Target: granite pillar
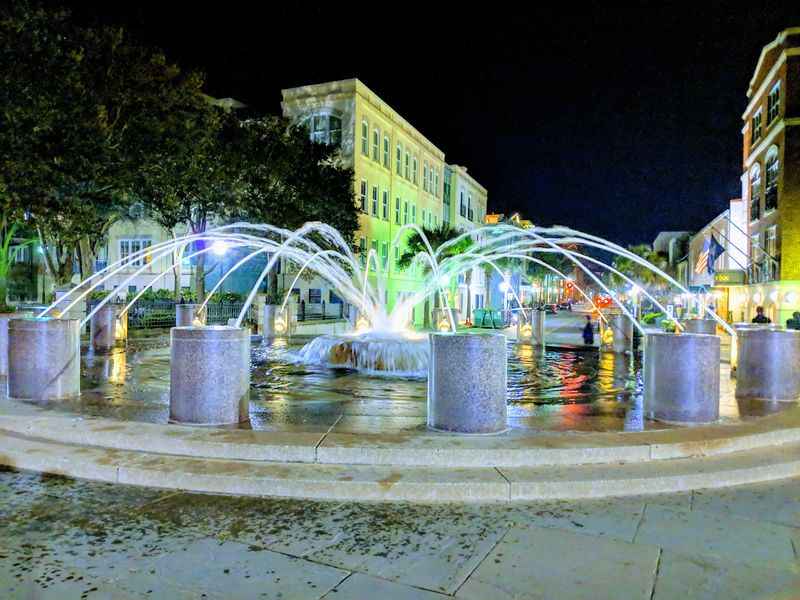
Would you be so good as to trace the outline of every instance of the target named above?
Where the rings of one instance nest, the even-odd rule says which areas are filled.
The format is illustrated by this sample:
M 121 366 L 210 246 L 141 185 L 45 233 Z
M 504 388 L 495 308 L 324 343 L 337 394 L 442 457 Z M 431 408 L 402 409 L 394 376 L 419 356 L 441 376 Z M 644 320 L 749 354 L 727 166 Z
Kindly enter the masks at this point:
M 462 433 L 495 433 L 507 429 L 506 389 L 507 369 L 506 338 L 502 333 L 432 333 L 430 337 L 430 352 L 428 382 L 428 427 L 437 430 Z
M 681 423 L 705 423 L 717 420 L 719 416 L 720 382 L 720 337 L 702 334 L 647 333 L 644 357 L 644 408 L 647 416 L 658 420 Z
M 797 399 L 800 394 L 800 331 L 763 328 L 737 328 L 737 373 L 736 398 L 743 399 L 759 399 L 792 401 Z
M 207 316 L 207 308 L 205 307 L 200 311 L 200 304 L 176 304 L 176 326 L 178 327 L 201 326 L 206 324 Z
M 9 398 L 39 401 L 57 400 L 75 397 L 80 394 L 80 321 L 76 319 L 28 318 L 24 319 L 13 319 L 8 322 L 9 344 L 7 389 Z
M 222 425 L 249 421 L 250 355 L 250 329 L 223 326 L 193 327 L 175 327 L 171 331 L 170 418 L 171 422 L 204 425 Z

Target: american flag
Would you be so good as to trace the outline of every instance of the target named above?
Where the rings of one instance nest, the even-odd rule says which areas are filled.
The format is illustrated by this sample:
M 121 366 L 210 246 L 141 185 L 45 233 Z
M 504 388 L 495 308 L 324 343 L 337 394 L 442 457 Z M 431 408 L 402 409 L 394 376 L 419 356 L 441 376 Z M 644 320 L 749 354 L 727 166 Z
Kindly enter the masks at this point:
M 715 271 L 714 264 L 716 260 L 726 249 L 719 243 L 712 234 L 704 243 L 703 250 L 698 257 L 695 266 L 695 273 L 699 274 L 705 271 L 710 274 L 714 274 Z

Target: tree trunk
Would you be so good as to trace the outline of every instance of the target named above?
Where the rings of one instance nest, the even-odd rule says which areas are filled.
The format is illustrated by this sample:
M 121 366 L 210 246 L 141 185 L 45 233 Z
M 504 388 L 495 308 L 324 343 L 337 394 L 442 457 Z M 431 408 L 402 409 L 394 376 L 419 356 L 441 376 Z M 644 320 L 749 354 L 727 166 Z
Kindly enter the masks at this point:
M 199 303 L 205 301 L 205 254 L 199 254 L 196 259 L 194 278 L 194 288 L 196 296 L 196 301 Z
M 85 236 L 79 240 L 80 262 L 80 276 L 82 281 L 83 281 L 90 277 L 94 272 L 95 255 L 91 248 L 91 245 L 88 236 Z
M 176 302 L 178 302 L 181 296 L 182 266 L 182 256 L 181 247 L 173 247 L 173 250 L 171 254 L 173 279 L 173 297 Z M 171 234 L 174 242 L 176 238 L 174 230 L 172 230 Z
M 465 280 L 467 288 L 466 299 L 466 312 L 465 319 L 467 323 L 471 323 L 471 291 L 472 269 L 468 269 L 465 274 Z

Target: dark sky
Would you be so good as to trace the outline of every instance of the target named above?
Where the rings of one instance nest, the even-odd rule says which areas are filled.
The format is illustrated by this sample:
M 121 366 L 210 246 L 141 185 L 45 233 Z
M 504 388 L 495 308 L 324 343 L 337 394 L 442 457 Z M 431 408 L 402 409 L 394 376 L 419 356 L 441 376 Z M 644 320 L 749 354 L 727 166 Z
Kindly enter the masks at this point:
M 726 208 L 728 198 L 740 196 L 741 131 L 746 89 L 762 47 L 786 27 L 800 25 L 800 2 L 749 3 L 744 10 L 735 2 L 653 3 L 597 2 L 598 8 L 584 8 L 578 3 L 561 3 L 569 9 L 513 9 L 499 5 L 496 11 L 467 9 L 465 2 L 452 9 L 384 2 L 353 9 L 341 3 L 290 3 L 292 7 L 236 2 L 209 4 L 164 1 L 73 3 L 77 18 L 125 24 L 142 40 L 163 48 L 174 62 L 207 71 L 209 93 L 218 97 L 232 96 L 264 112 L 280 112 L 280 88 L 357 76 L 444 151 L 448 162 L 464 165 L 489 191 L 489 210 L 509 213 L 518 210 L 539 225 L 564 224 L 628 243 L 651 241 L 659 230 L 696 229 Z M 405 13 L 378 15 L 379 7 Z

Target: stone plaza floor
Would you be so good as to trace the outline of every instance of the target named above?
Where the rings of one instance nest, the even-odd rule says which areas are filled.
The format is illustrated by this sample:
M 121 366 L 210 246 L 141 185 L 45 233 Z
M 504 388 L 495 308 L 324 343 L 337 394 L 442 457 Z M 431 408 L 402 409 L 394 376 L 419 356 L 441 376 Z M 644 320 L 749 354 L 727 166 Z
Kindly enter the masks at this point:
M 800 598 L 800 479 L 718 490 L 635 498 L 497 505 L 437 505 L 330 503 L 201 495 L 71 480 L 55 476 L 0 470 L 0 599 L 168 598 L 371 599 L 390 600 L 455 598 L 500 600 L 531 598 L 687 599 Z

